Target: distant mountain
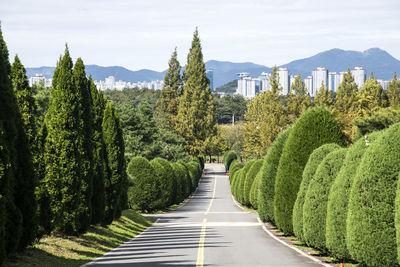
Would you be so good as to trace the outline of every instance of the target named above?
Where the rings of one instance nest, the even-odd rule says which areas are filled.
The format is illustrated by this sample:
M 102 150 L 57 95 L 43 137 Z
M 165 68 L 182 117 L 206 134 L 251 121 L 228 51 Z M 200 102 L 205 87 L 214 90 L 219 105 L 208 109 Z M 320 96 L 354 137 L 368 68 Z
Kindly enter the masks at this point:
M 299 72 L 303 78 L 311 74 L 312 70 L 318 67 L 325 67 L 331 72 L 336 72 L 345 71 L 349 68 L 353 68 L 356 66 L 360 66 L 365 68 L 367 72 L 367 77 L 371 71 L 380 79 L 388 80 L 392 79 L 394 71 L 400 73 L 400 61 L 393 57 L 384 50 L 377 48 L 372 48 L 363 52 L 355 51 L 347 51 L 335 48 L 304 59 L 296 60 L 281 66 L 288 68 L 289 71 L 293 76 Z
M 95 65 L 86 65 L 86 75 L 92 75 L 94 80 L 103 80 L 111 75 L 116 77 L 116 80 L 121 80 L 129 82 L 148 81 L 159 80 L 163 80 L 166 71 L 160 72 L 144 69 L 136 71 L 132 71 L 123 67 L 118 66 L 114 66 L 106 67 Z M 38 73 L 41 73 L 47 78 L 53 77 L 54 67 L 40 67 L 38 68 L 27 68 L 27 76 L 29 77 L 33 76 Z
M 318 67 L 324 67 L 331 71 L 340 72 L 356 66 L 361 66 L 365 68 L 368 75 L 371 72 L 380 79 L 389 80 L 393 77 L 394 72 L 400 73 L 400 61 L 385 51 L 378 48 L 372 48 L 363 52 L 355 51 L 348 51 L 335 48 L 327 51 L 322 52 L 310 57 L 298 60 L 279 66 L 288 68 L 291 75 L 295 75 L 299 72 L 303 78 L 311 74 L 312 70 Z M 271 72 L 271 67 L 255 64 L 250 62 L 240 63 L 236 63 L 225 61 L 210 60 L 205 63 L 207 69 L 213 69 L 214 88 L 224 85 L 233 80 L 237 79 L 237 73 L 244 72 L 249 72 L 254 77 L 259 76 L 261 72 Z M 107 77 L 113 75 L 118 80 L 133 82 L 143 81 L 162 80 L 167 71 L 159 72 L 145 69 L 134 71 L 118 66 L 104 67 L 96 65 L 87 65 L 86 68 L 87 75 L 91 74 L 94 80 L 103 80 Z M 41 73 L 47 78 L 51 77 L 54 71 L 54 67 L 42 67 L 38 68 L 27 68 L 27 74 L 29 78 L 37 73 Z

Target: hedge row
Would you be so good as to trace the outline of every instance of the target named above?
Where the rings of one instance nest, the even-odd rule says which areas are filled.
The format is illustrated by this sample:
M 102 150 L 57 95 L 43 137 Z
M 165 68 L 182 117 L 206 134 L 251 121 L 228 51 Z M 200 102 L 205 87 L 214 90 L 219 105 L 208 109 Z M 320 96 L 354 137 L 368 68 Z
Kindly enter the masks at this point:
M 225 164 L 225 170 L 228 171 L 232 162 L 237 159 L 237 154 L 233 151 L 227 151 L 224 155 L 223 160 L 224 166 Z
M 146 158 L 140 157 L 133 157 L 128 166 L 128 174 L 130 178 L 128 193 L 128 202 L 131 208 L 137 209 L 143 212 L 149 212 L 166 208 L 171 205 L 180 203 L 192 193 L 197 187 L 203 171 L 202 161 L 198 159 L 193 160 L 187 163 L 182 161 L 171 163 L 164 159 L 160 158 L 156 158 L 149 162 Z

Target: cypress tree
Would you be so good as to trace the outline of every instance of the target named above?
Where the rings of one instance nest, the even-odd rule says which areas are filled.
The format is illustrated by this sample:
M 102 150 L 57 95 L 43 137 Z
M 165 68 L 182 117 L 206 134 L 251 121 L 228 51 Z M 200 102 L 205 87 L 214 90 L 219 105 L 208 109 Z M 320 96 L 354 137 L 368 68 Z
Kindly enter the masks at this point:
M 10 167 L 10 161 L 8 152 L 6 146 L 6 142 L 5 133 L 3 127 L 2 121 L 0 121 L 0 191 L 1 189 L 0 196 L 0 218 L 6 218 L 7 215 L 6 210 L 6 204 L 5 197 L 1 194 L 4 194 L 5 184 L 7 177 L 6 177 L 8 170 Z M 6 252 L 5 248 L 6 244 L 6 232 L 5 234 L 6 226 L 6 220 L 2 219 L 0 222 L 0 266 L 6 257 Z
M 22 250 L 27 246 L 31 244 L 35 238 L 37 221 L 36 218 L 36 212 L 37 206 L 35 194 L 36 176 L 33 165 L 32 156 L 31 152 L 38 153 L 35 147 L 36 142 L 36 124 L 35 119 L 37 106 L 33 97 L 33 93 L 29 85 L 25 69 L 17 55 L 11 69 L 11 79 L 18 107 L 17 114 L 18 118 L 16 121 L 17 131 L 18 131 L 16 144 L 17 156 L 16 177 L 14 195 L 15 193 L 15 203 L 22 215 L 22 235 L 18 246 L 18 250 Z
M 89 85 L 91 96 L 93 103 L 93 110 L 94 114 L 93 121 L 93 138 L 92 136 L 93 144 L 93 185 L 92 208 L 92 219 L 91 223 L 96 224 L 100 223 L 104 217 L 105 201 L 105 184 L 104 186 L 106 172 L 105 151 L 102 128 L 103 114 L 104 114 L 105 104 L 104 98 L 101 92 L 97 90 L 96 86 L 93 81 L 91 75 L 89 78 Z
M 78 234 L 81 229 L 80 221 L 82 221 L 82 216 L 88 216 L 86 202 L 82 187 L 85 183 L 82 179 L 82 154 L 84 151 L 84 137 L 81 129 L 79 92 L 75 86 L 72 67 L 73 65 L 69 52 L 68 47 L 66 47 L 64 55 L 59 61 L 53 75 L 53 85 L 50 94 L 50 101 L 45 120 L 47 135 L 45 139 L 45 150 L 44 161 L 46 165 L 45 183 L 50 202 L 50 206 L 52 214 L 52 223 L 56 231 L 67 234 Z
M 193 156 L 200 156 L 206 138 L 217 134 L 215 114 L 215 104 L 209 85 L 209 81 L 206 75 L 206 71 L 198 32 L 196 27 L 194 34 L 191 48 L 187 58 L 187 62 L 185 76 L 185 82 L 183 90 L 184 91 L 179 104 L 178 110 L 176 130 L 187 142 L 186 148 L 189 154 Z
M 93 134 L 93 105 L 88 80 L 86 77 L 85 68 L 84 64 L 81 58 L 78 58 L 73 69 L 73 77 L 74 85 L 77 91 L 79 102 L 79 121 L 80 135 L 83 139 L 81 154 L 81 194 L 80 209 L 81 209 L 79 221 L 80 221 L 79 226 L 80 224 L 79 232 L 85 232 L 90 225 L 92 213 L 92 206 L 91 206 L 93 190 L 93 140 L 92 142 Z
M 322 83 L 321 82 L 321 87 L 316 91 L 314 101 L 315 106 L 323 106 L 329 109 L 331 109 L 333 105 L 334 101 L 332 94 L 332 92 Z
M 18 119 L 18 110 L 15 97 L 10 80 L 11 67 L 8 58 L 8 50 L 0 28 L 0 114 L 0 121 L 2 124 L 4 132 L 4 149 L 7 151 L 9 160 L 8 159 L 9 164 L 5 165 L 4 174 L 2 178 L 2 184 L 0 187 L 0 194 L 4 197 L 5 215 L 2 219 L 5 224 L 5 248 L 7 253 L 14 252 L 17 248 L 20 239 L 22 228 L 22 216 L 20 211 L 15 204 L 14 199 L 14 194 L 16 178 L 17 158 L 17 151 L 16 149 L 18 133 L 16 124 Z
M 159 107 L 161 111 L 165 113 L 168 118 L 168 122 L 173 126 L 175 122 L 178 111 L 179 99 L 182 94 L 182 85 L 183 85 L 180 73 L 181 71 L 181 67 L 179 62 L 177 59 L 177 49 L 176 47 L 169 61 L 169 68 L 167 72 L 164 77 L 164 85 L 161 91 L 161 99 L 159 103 Z
M 102 223 L 106 225 L 111 223 L 113 219 L 119 217 L 122 209 L 127 199 L 127 188 L 128 182 L 126 172 L 126 164 L 124 156 L 124 142 L 118 114 L 114 105 L 112 102 L 108 102 L 105 108 L 102 126 L 103 130 L 103 137 L 105 145 L 105 150 L 107 161 L 107 176 L 105 182 L 105 215 Z
M 243 185 L 243 196 L 244 204 L 246 205 L 250 205 L 250 191 L 255 179 L 259 172 L 263 164 L 263 159 L 257 159 L 251 167 L 246 175 Z

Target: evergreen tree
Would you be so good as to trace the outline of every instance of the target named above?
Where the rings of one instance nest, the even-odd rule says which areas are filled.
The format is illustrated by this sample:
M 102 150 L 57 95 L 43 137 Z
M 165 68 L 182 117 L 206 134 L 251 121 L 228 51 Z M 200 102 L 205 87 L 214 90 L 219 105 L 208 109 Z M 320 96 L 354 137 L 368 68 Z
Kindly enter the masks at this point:
M 103 137 L 105 145 L 105 150 L 107 161 L 107 174 L 105 182 L 105 215 L 102 223 L 106 225 L 111 223 L 113 219 L 120 216 L 122 205 L 126 205 L 127 197 L 127 189 L 128 185 L 126 171 L 126 164 L 124 156 L 124 142 L 118 114 L 113 103 L 108 101 L 105 108 L 102 126 L 103 130 Z
M 209 85 L 209 81 L 206 75 L 205 65 L 203 61 L 203 56 L 198 32 L 196 27 L 193 38 L 192 45 L 188 55 L 185 76 L 185 83 L 182 97 L 180 99 L 178 110 L 176 130 L 187 142 L 186 148 L 189 154 L 193 156 L 197 156 L 201 155 L 203 144 L 207 137 L 216 135 L 216 130 L 215 107 L 214 100 Z
M 84 193 L 82 191 L 85 182 L 82 178 L 82 153 L 84 153 L 84 137 L 82 134 L 80 116 L 80 105 L 79 92 L 74 83 L 74 78 L 72 69 L 73 65 L 69 52 L 68 47 L 66 47 L 64 55 L 58 62 L 53 75 L 53 85 L 51 91 L 51 96 L 49 106 L 45 120 L 47 135 L 45 139 L 45 150 L 44 161 L 46 165 L 45 183 L 49 198 L 52 215 L 52 224 L 57 232 L 69 234 L 78 234 L 81 229 L 80 221 L 82 221 L 82 216 L 88 216 Z
M 274 95 L 279 95 L 280 92 L 282 92 L 282 88 L 279 82 L 279 76 L 277 71 L 277 67 L 275 66 L 274 66 L 271 72 L 271 75 L 269 79 L 270 86 L 271 90 Z
M 399 105 L 400 103 L 400 80 L 397 79 L 397 76 L 395 72 L 394 75 L 393 79 L 389 83 L 387 91 L 388 102 L 389 106 L 394 107 Z
M 366 81 L 362 90 L 359 91 L 357 110 L 357 117 L 361 118 L 369 116 L 381 108 L 385 106 L 384 92 L 381 86 L 377 81 L 376 77 L 373 77 L 372 72 L 371 75 Z
M 292 122 L 295 122 L 311 105 L 311 98 L 308 93 L 304 83 L 301 78 L 300 73 L 298 73 L 295 78 L 295 82 L 291 85 L 289 94 L 287 96 L 287 106 L 289 118 Z
M 2 123 L 0 120 L 0 218 L 6 218 L 7 214 L 6 209 L 6 199 L 4 193 L 6 188 L 7 174 L 10 167 L 10 161 L 8 152 L 6 146 L 6 138 Z M 6 258 L 6 249 L 5 251 L 6 245 L 6 220 L 2 219 L 0 222 L 0 266 Z
M 103 116 L 106 102 L 105 104 L 104 98 L 101 92 L 97 90 L 96 86 L 93 81 L 91 75 L 89 78 L 89 85 L 91 96 L 93 103 L 93 110 L 94 114 L 93 123 L 93 183 L 92 210 L 92 219 L 91 223 L 95 224 L 100 223 L 103 219 L 104 215 L 105 203 L 105 189 L 104 185 L 106 172 L 106 164 L 105 149 L 104 145 L 102 128 Z
M 31 244 L 35 238 L 37 221 L 36 220 L 36 210 L 37 206 L 35 194 L 36 178 L 36 174 L 34 170 L 31 152 L 38 153 L 37 148 L 35 148 L 36 142 L 36 125 L 35 121 L 36 109 L 36 104 L 34 99 L 32 90 L 30 89 L 25 69 L 16 55 L 13 65 L 11 67 L 11 80 L 16 97 L 17 107 L 18 105 L 16 122 L 17 132 L 17 139 L 16 146 L 17 158 L 15 188 L 14 192 L 15 202 L 22 215 L 22 235 L 18 246 L 18 250 L 22 250 L 27 246 Z
M 16 250 L 20 239 L 22 228 L 22 216 L 20 211 L 15 204 L 14 199 L 14 192 L 16 179 L 17 157 L 17 151 L 16 149 L 18 133 L 16 124 L 18 119 L 19 119 L 15 96 L 11 85 L 10 76 L 11 69 L 8 57 L 8 50 L 0 28 L 0 114 L 0 121 L 2 124 L 4 132 L 4 144 L 5 148 L 8 152 L 9 160 L 8 159 L 9 164 L 4 170 L 4 174 L 2 178 L 0 189 L 0 194 L 4 197 L 5 212 L 6 216 L 2 217 L 2 221 L 5 220 L 5 249 L 8 254 Z
M 351 73 L 349 68 L 344 76 L 342 83 L 338 87 L 336 95 L 336 99 L 333 110 L 333 113 L 339 122 L 342 126 L 344 131 L 347 136 L 351 137 L 355 134 L 355 130 L 352 124 L 352 122 L 356 116 L 356 112 L 358 100 L 358 88 Z
M 323 106 L 329 109 L 332 109 L 334 102 L 333 95 L 332 97 L 332 93 L 322 82 L 320 89 L 316 91 L 314 101 L 315 106 Z
M 93 134 L 93 104 L 88 81 L 86 77 L 85 68 L 84 64 L 81 58 L 78 58 L 73 69 L 73 80 L 79 102 L 79 125 L 80 135 L 83 139 L 81 154 L 81 195 L 80 208 L 83 212 L 80 212 L 79 225 L 80 225 L 79 232 L 85 232 L 90 225 L 92 213 L 92 208 L 93 180 L 93 140 L 92 142 Z
M 161 99 L 159 103 L 159 107 L 162 112 L 166 115 L 169 126 L 173 129 L 178 111 L 179 99 L 182 94 L 182 81 L 180 73 L 181 71 L 181 67 L 177 58 L 177 51 L 176 47 L 169 61 L 169 68 L 164 78 L 164 85 L 161 91 Z

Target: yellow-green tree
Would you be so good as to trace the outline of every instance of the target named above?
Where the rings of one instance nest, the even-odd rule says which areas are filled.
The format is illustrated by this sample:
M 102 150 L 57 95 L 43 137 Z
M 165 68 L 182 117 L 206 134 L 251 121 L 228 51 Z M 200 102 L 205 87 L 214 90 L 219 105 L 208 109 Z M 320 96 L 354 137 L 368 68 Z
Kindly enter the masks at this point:
M 227 146 L 225 141 L 223 137 L 222 130 L 220 126 L 218 126 L 216 135 L 211 135 L 207 137 L 203 144 L 202 154 L 204 155 L 208 155 L 211 163 L 211 156 L 214 155 L 218 155 L 227 149 Z
M 397 76 L 395 72 L 392 81 L 390 81 L 388 86 L 387 93 L 388 102 L 389 106 L 393 106 L 391 107 L 398 106 L 400 103 L 400 80 L 397 79 Z
M 206 76 L 206 71 L 199 37 L 197 27 L 193 37 L 192 44 L 187 59 L 185 74 L 185 82 L 183 90 L 183 94 L 179 101 L 178 113 L 176 119 L 176 132 L 184 138 L 186 142 L 185 150 L 192 156 L 198 156 L 202 155 L 205 140 L 216 134 L 215 103 L 209 85 L 210 82 Z
M 314 105 L 317 106 L 323 106 L 329 109 L 332 109 L 334 102 L 333 95 L 332 97 L 332 93 L 322 82 L 320 89 L 316 91 L 314 101 Z
M 295 122 L 311 105 L 311 98 L 308 93 L 304 83 L 301 78 L 300 73 L 298 73 L 295 78 L 295 82 L 291 84 L 290 91 L 286 98 L 287 106 L 288 117 L 291 122 Z
M 368 116 L 375 112 L 386 105 L 386 101 L 384 95 L 383 89 L 377 81 L 376 77 L 373 77 L 372 72 L 371 75 L 366 81 L 363 88 L 358 93 L 357 104 L 356 109 L 357 118 L 360 118 Z

